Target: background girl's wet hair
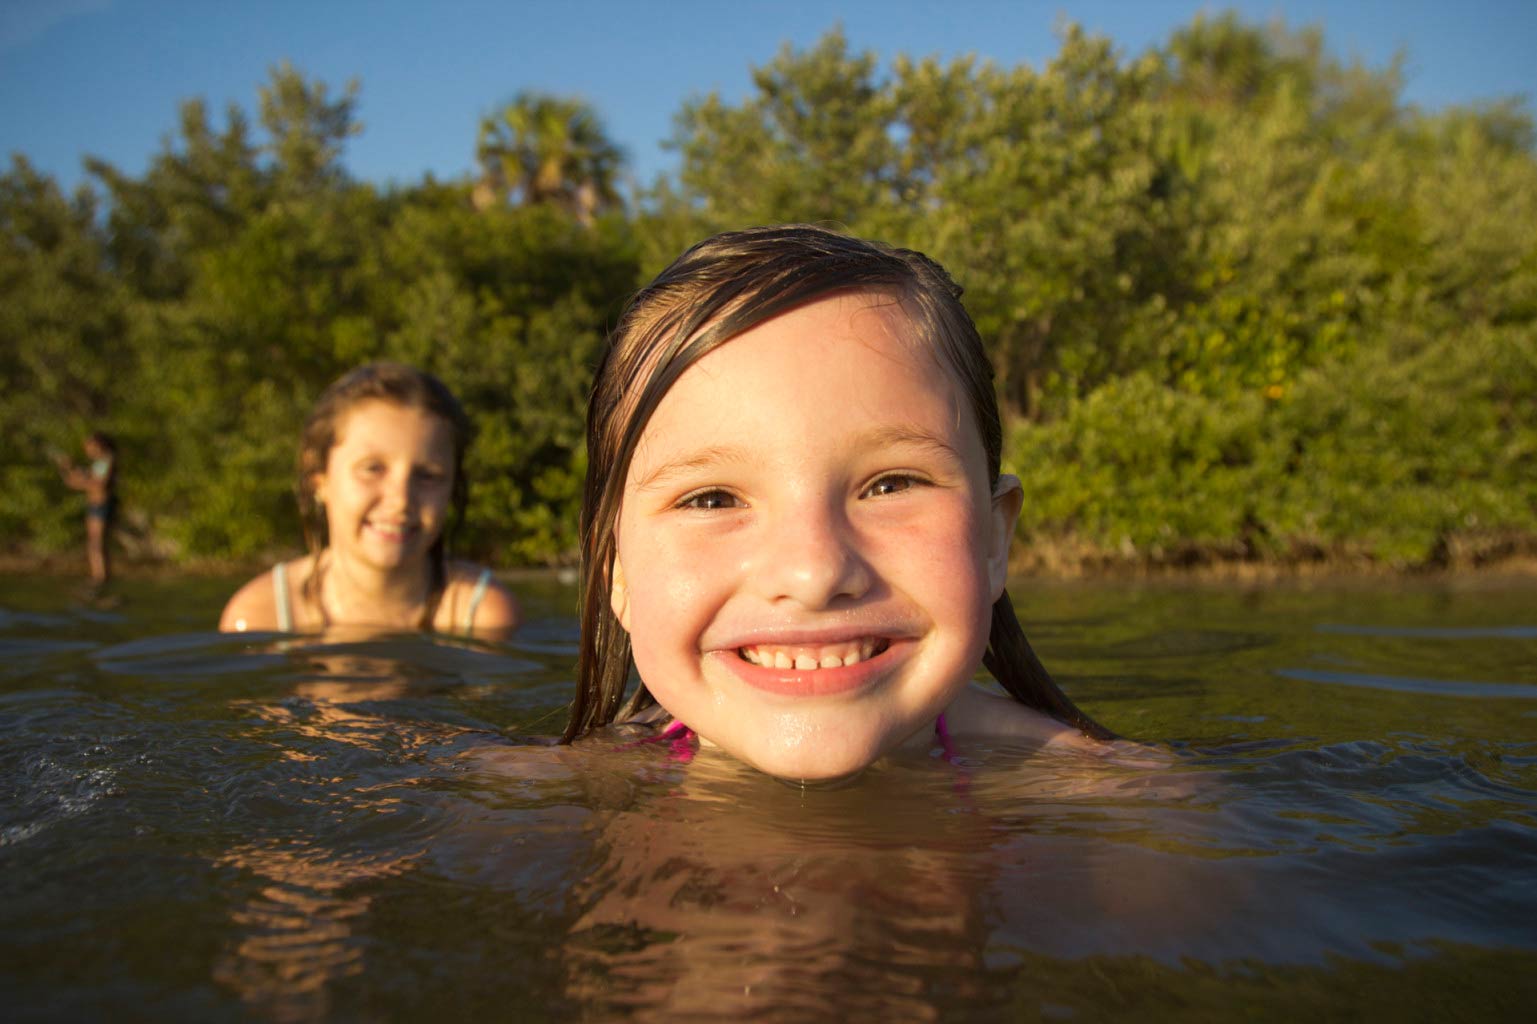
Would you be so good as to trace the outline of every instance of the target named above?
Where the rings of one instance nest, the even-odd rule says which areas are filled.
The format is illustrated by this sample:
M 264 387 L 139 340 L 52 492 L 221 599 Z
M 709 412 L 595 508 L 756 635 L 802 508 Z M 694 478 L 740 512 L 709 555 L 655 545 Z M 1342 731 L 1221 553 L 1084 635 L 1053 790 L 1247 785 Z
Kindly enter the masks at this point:
M 453 451 L 453 480 L 448 523 L 429 550 L 432 599 L 428 601 L 425 621 L 429 622 L 446 582 L 447 552 L 452 533 L 463 520 L 470 486 L 463 469 L 464 456 L 473 434 L 471 422 L 452 392 L 435 376 L 404 364 L 380 361 L 356 367 L 325 388 L 309 415 L 302 430 L 297 465 L 296 496 L 307 547 L 318 566 L 318 556 L 328 541 L 325 512 L 315 493 L 315 477 L 325 471 L 330 449 L 337 443 L 339 427 L 346 414 L 361 402 L 375 400 L 426 412 L 449 424 Z M 305 587 L 318 584 L 318 573 L 311 572 Z
M 610 607 L 610 584 L 616 549 L 616 528 L 629 465 L 646 424 L 670 388 L 686 370 L 711 350 L 766 320 L 830 293 L 855 289 L 886 292 L 901 302 L 945 369 L 952 373 L 974 414 L 985 452 L 991 484 L 1000 474 L 1002 433 L 990 365 L 973 321 L 960 302 L 961 289 L 938 264 L 918 252 L 864 240 L 812 225 L 788 225 L 722 233 L 693 246 L 631 300 L 610 338 L 596 374 L 587 417 L 587 469 L 581 513 L 581 639 L 578 687 L 564 739 L 568 742 L 619 717 L 633 666 L 629 639 Z M 1006 593 L 994 604 L 985 664 L 1009 693 L 1026 705 L 1071 724 L 1092 736 L 1108 739 L 1112 734 L 1082 713 L 1058 688 L 1030 648 Z M 629 714 L 656 703 L 641 682 L 622 713 Z

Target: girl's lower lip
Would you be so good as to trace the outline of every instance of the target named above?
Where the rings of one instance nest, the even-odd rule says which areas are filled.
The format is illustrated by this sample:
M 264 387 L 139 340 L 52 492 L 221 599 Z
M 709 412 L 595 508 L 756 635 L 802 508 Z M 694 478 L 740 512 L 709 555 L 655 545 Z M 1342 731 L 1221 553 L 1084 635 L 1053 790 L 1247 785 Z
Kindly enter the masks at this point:
M 893 640 L 881 654 L 854 664 L 831 668 L 805 669 L 779 668 L 757 665 L 743 659 L 736 650 L 721 650 L 712 652 L 712 656 L 743 681 L 754 688 L 783 696 L 806 697 L 828 696 L 847 693 L 869 686 L 885 676 L 907 653 L 911 643 Z

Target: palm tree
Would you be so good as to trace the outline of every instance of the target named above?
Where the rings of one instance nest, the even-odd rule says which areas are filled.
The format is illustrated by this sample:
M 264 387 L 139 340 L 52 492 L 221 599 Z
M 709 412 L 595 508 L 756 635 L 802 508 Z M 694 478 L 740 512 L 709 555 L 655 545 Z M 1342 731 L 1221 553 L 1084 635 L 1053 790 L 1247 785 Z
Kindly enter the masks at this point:
M 607 138 L 596 112 L 584 101 L 527 90 L 481 121 L 476 154 L 482 172 L 472 195 L 477 208 L 483 209 L 497 202 L 554 203 L 570 211 L 581 223 L 590 224 L 598 211 L 621 201 L 614 185 L 624 153 Z

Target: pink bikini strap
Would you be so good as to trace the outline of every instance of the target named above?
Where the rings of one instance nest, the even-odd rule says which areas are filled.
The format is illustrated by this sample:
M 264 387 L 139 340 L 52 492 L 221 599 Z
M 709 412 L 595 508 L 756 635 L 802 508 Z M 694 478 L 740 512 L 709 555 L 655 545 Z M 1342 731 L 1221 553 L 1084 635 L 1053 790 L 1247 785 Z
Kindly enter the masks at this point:
M 675 720 L 656 735 L 620 746 L 618 749 L 631 749 L 638 746 L 657 743 L 667 743 L 669 748 L 667 759 L 682 763 L 689 763 L 695 755 L 697 734 L 683 722 Z
M 945 716 L 942 712 L 936 719 L 934 732 L 940 743 L 944 759 L 950 762 L 956 755 L 955 748 L 947 726 Z
M 696 733 L 690 728 L 680 721 L 675 721 L 662 732 L 658 740 L 670 740 L 669 749 L 669 759 L 687 764 L 693 759 L 696 749 Z

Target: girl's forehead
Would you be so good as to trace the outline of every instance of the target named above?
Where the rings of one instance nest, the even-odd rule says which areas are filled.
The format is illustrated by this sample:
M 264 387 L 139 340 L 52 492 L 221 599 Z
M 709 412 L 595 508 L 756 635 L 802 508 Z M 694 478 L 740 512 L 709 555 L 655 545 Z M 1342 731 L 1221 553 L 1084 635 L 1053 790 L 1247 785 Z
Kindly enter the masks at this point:
M 939 354 L 924 325 L 899 296 L 891 291 L 866 289 L 840 291 L 821 296 L 761 322 L 733 336 L 686 368 L 668 391 L 677 391 L 680 385 L 708 386 L 707 379 L 725 374 L 745 365 L 754 370 L 769 369 L 804 380 L 835 369 L 900 365 L 917 372 L 923 383 L 949 394 L 959 390 L 955 374 Z
M 447 421 L 428 410 L 417 406 L 393 402 L 386 399 L 369 398 L 355 402 L 340 412 L 336 422 L 332 449 L 350 445 L 369 444 L 376 441 L 394 441 L 405 435 L 420 437 L 425 435 L 444 444 L 451 444 L 452 427 Z
M 782 437 L 794 422 L 808 427 L 910 422 L 925 417 L 933 430 L 955 435 L 956 444 L 981 443 L 962 385 L 903 301 L 886 292 L 842 292 L 816 299 L 756 325 L 727 340 L 686 368 L 661 398 L 640 436 L 636 455 L 644 459 L 643 449 L 662 432 L 684 444 L 714 435 L 732 435 L 753 425 L 756 436 L 770 441 Z M 800 420 L 793 414 L 809 404 L 813 414 Z

